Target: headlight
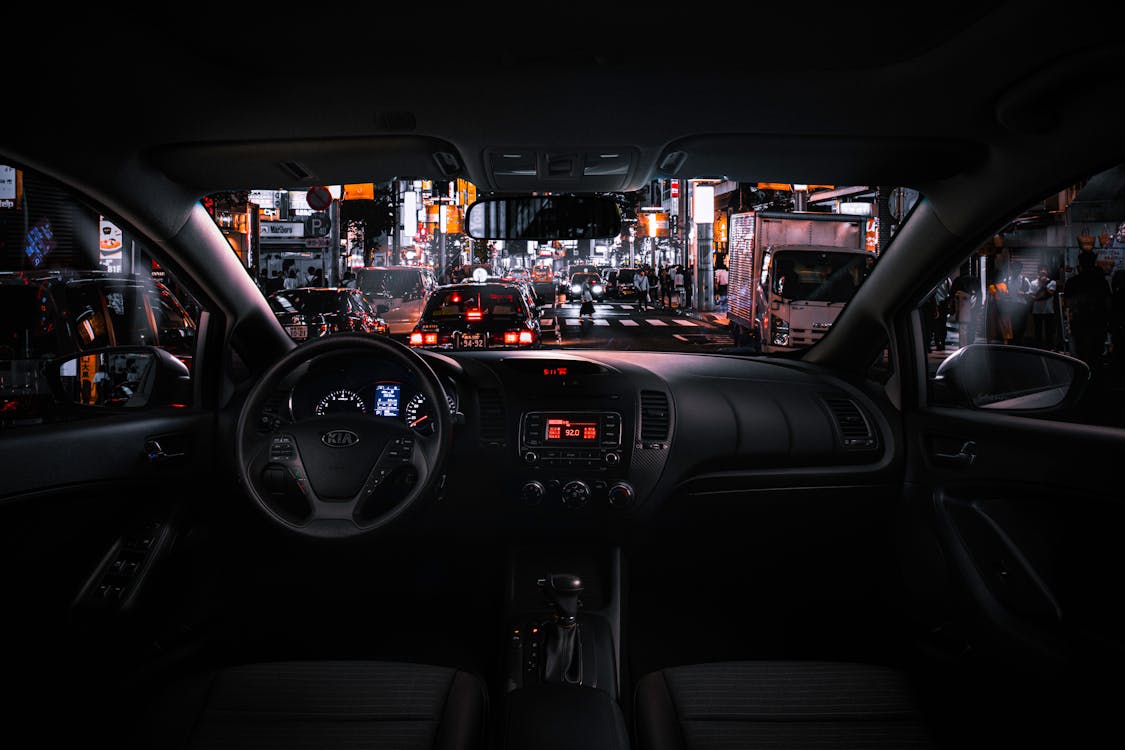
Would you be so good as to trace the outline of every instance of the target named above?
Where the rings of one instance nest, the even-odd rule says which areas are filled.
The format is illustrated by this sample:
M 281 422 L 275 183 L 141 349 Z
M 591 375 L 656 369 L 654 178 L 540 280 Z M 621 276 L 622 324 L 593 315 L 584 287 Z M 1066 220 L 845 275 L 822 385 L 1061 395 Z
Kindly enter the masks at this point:
M 782 319 L 776 316 L 771 315 L 771 340 L 774 345 L 785 346 L 789 346 L 790 336 L 789 338 L 790 327 L 788 321 Z
M 577 294 L 581 293 L 582 289 L 583 288 L 579 285 L 572 285 L 571 288 L 571 292 L 575 294 Z
M 601 294 L 603 291 L 603 286 L 601 285 L 594 285 L 591 291 L 595 294 Z

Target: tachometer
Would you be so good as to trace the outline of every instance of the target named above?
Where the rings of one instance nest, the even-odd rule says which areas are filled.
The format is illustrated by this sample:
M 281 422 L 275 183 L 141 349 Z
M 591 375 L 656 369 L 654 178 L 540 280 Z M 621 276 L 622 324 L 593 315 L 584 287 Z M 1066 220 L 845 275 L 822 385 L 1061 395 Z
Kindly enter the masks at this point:
M 349 413 L 367 414 L 367 406 L 358 394 L 348 389 L 339 389 L 329 393 L 318 402 L 315 408 L 315 415 L 320 416 L 325 416 L 330 414 Z

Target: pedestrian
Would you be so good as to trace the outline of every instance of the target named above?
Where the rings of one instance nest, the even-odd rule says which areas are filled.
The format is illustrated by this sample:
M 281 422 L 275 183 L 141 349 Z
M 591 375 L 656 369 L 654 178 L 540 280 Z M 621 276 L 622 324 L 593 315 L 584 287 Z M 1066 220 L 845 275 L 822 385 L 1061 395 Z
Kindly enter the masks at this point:
M 976 279 L 971 275 L 970 267 L 966 264 L 952 286 L 954 304 L 952 313 L 957 324 L 958 330 L 958 347 L 964 347 L 974 343 L 976 330 L 976 296 L 975 291 Z
M 947 333 L 947 324 L 953 302 L 951 294 L 952 286 L 951 280 L 947 277 L 939 283 L 934 292 L 934 314 L 931 320 L 931 334 L 934 346 L 937 351 L 944 351 L 946 347 Z
M 685 306 L 689 308 L 692 306 L 692 302 L 694 289 L 694 267 L 689 264 L 685 270 L 684 279 L 684 288 L 686 296 Z
M 1111 304 L 1110 299 L 1111 292 L 1104 273 L 1096 264 L 1096 253 L 1091 250 L 1082 250 L 1078 256 L 1078 273 L 1065 282 L 1063 294 L 1063 305 L 1066 312 L 1072 345 L 1074 354 L 1088 365 L 1094 378 L 1099 377 L 1102 354 L 1104 350 Z
M 1030 283 L 1029 297 L 1031 301 L 1031 313 L 1033 322 L 1034 342 L 1037 347 L 1047 350 L 1055 350 L 1057 319 L 1055 310 L 1057 295 L 1057 284 L 1055 280 L 1050 278 L 1050 270 L 1045 266 L 1040 266 L 1037 278 Z
M 661 301 L 664 308 L 670 309 L 672 306 L 673 280 L 670 268 L 666 265 L 660 270 L 660 279 Z
M 717 309 L 721 312 L 725 312 L 727 308 L 727 300 L 729 277 L 729 272 L 725 265 L 721 264 L 716 268 L 715 275 L 715 292 L 717 299 Z
M 283 284 L 284 289 L 288 290 L 297 289 L 300 285 L 297 275 L 296 269 L 290 268 Z
M 1111 307 L 1109 328 L 1110 332 L 1112 349 L 1111 354 L 1111 374 L 1115 383 L 1119 385 L 1125 384 L 1125 270 L 1118 269 L 1113 273 L 1111 285 Z
M 591 321 L 595 312 L 593 297 L 589 283 L 584 283 L 582 288 L 580 314 L 580 318 L 588 317 Z
M 1030 282 L 1022 272 L 1022 263 L 1012 260 L 1008 265 L 1007 273 L 1004 280 L 1008 291 L 1007 300 L 1012 329 L 1011 344 L 1016 345 L 1023 345 L 1026 329 L 1029 323 L 1030 297 Z
M 356 275 L 350 268 L 344 275 L 341 282 L 341 286 L 347 288 L 356 288 Z
M 635 283 L 638 294 L 639 309 L 646 312 L 649 302 L 650 283 L 646 271 L 643 267 L 638 272 Z

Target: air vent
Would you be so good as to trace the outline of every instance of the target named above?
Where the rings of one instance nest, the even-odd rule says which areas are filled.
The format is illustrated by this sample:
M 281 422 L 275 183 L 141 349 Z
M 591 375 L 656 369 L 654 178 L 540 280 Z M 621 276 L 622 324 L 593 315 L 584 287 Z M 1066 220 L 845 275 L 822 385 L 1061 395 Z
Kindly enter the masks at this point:
M 670 423 L 670 418 L 668 397 L 665 393 L 653 391 L 641 391 L 641 439 L 642 443 L 665 442 L 668 438 Z
M 502 445 L 506 442 L 507 427 L 505 406 L 500 392 L 494 389 L 481 389 L 478 393 L 478 399 L 480 414 L 480 426 L 479 430 L 480 440 L 484 443 Z
M 867 449 L 876 447 L 875 437 L 871 426 L 855 402 L 845 398 L 826 398 L 825 402 L 831 412 L 840 434 L 844 448 L 850 449 Z

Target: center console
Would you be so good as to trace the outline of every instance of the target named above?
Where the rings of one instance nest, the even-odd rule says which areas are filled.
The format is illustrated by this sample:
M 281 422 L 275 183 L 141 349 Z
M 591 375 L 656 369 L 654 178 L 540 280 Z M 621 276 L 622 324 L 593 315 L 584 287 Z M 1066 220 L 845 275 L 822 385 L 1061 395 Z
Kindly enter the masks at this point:
M 508 569 L 507 628 L 501 747 L 508 749 L 594 747 L 627 750 L 628 737 L 619 703 L 620 668 L 621 552 L 615 548 L 539 544 L 513 550 Z
M 613 508 L 623 509 L 631 505 L 637 495 L 628 480 L 627 446 L 623 442 L 624 421 L 620 411 L 583 411 L 529 411 L 522 414 L 519 432 L 519 454 L 524 466 L 534 471 L 535 477 L 527 479 L 520 488 L 520 499 L 527 505 L 537 505 L 545 499 L 556 496 L 566 508 L 581 509 L 591 502 L 603 502 Z

